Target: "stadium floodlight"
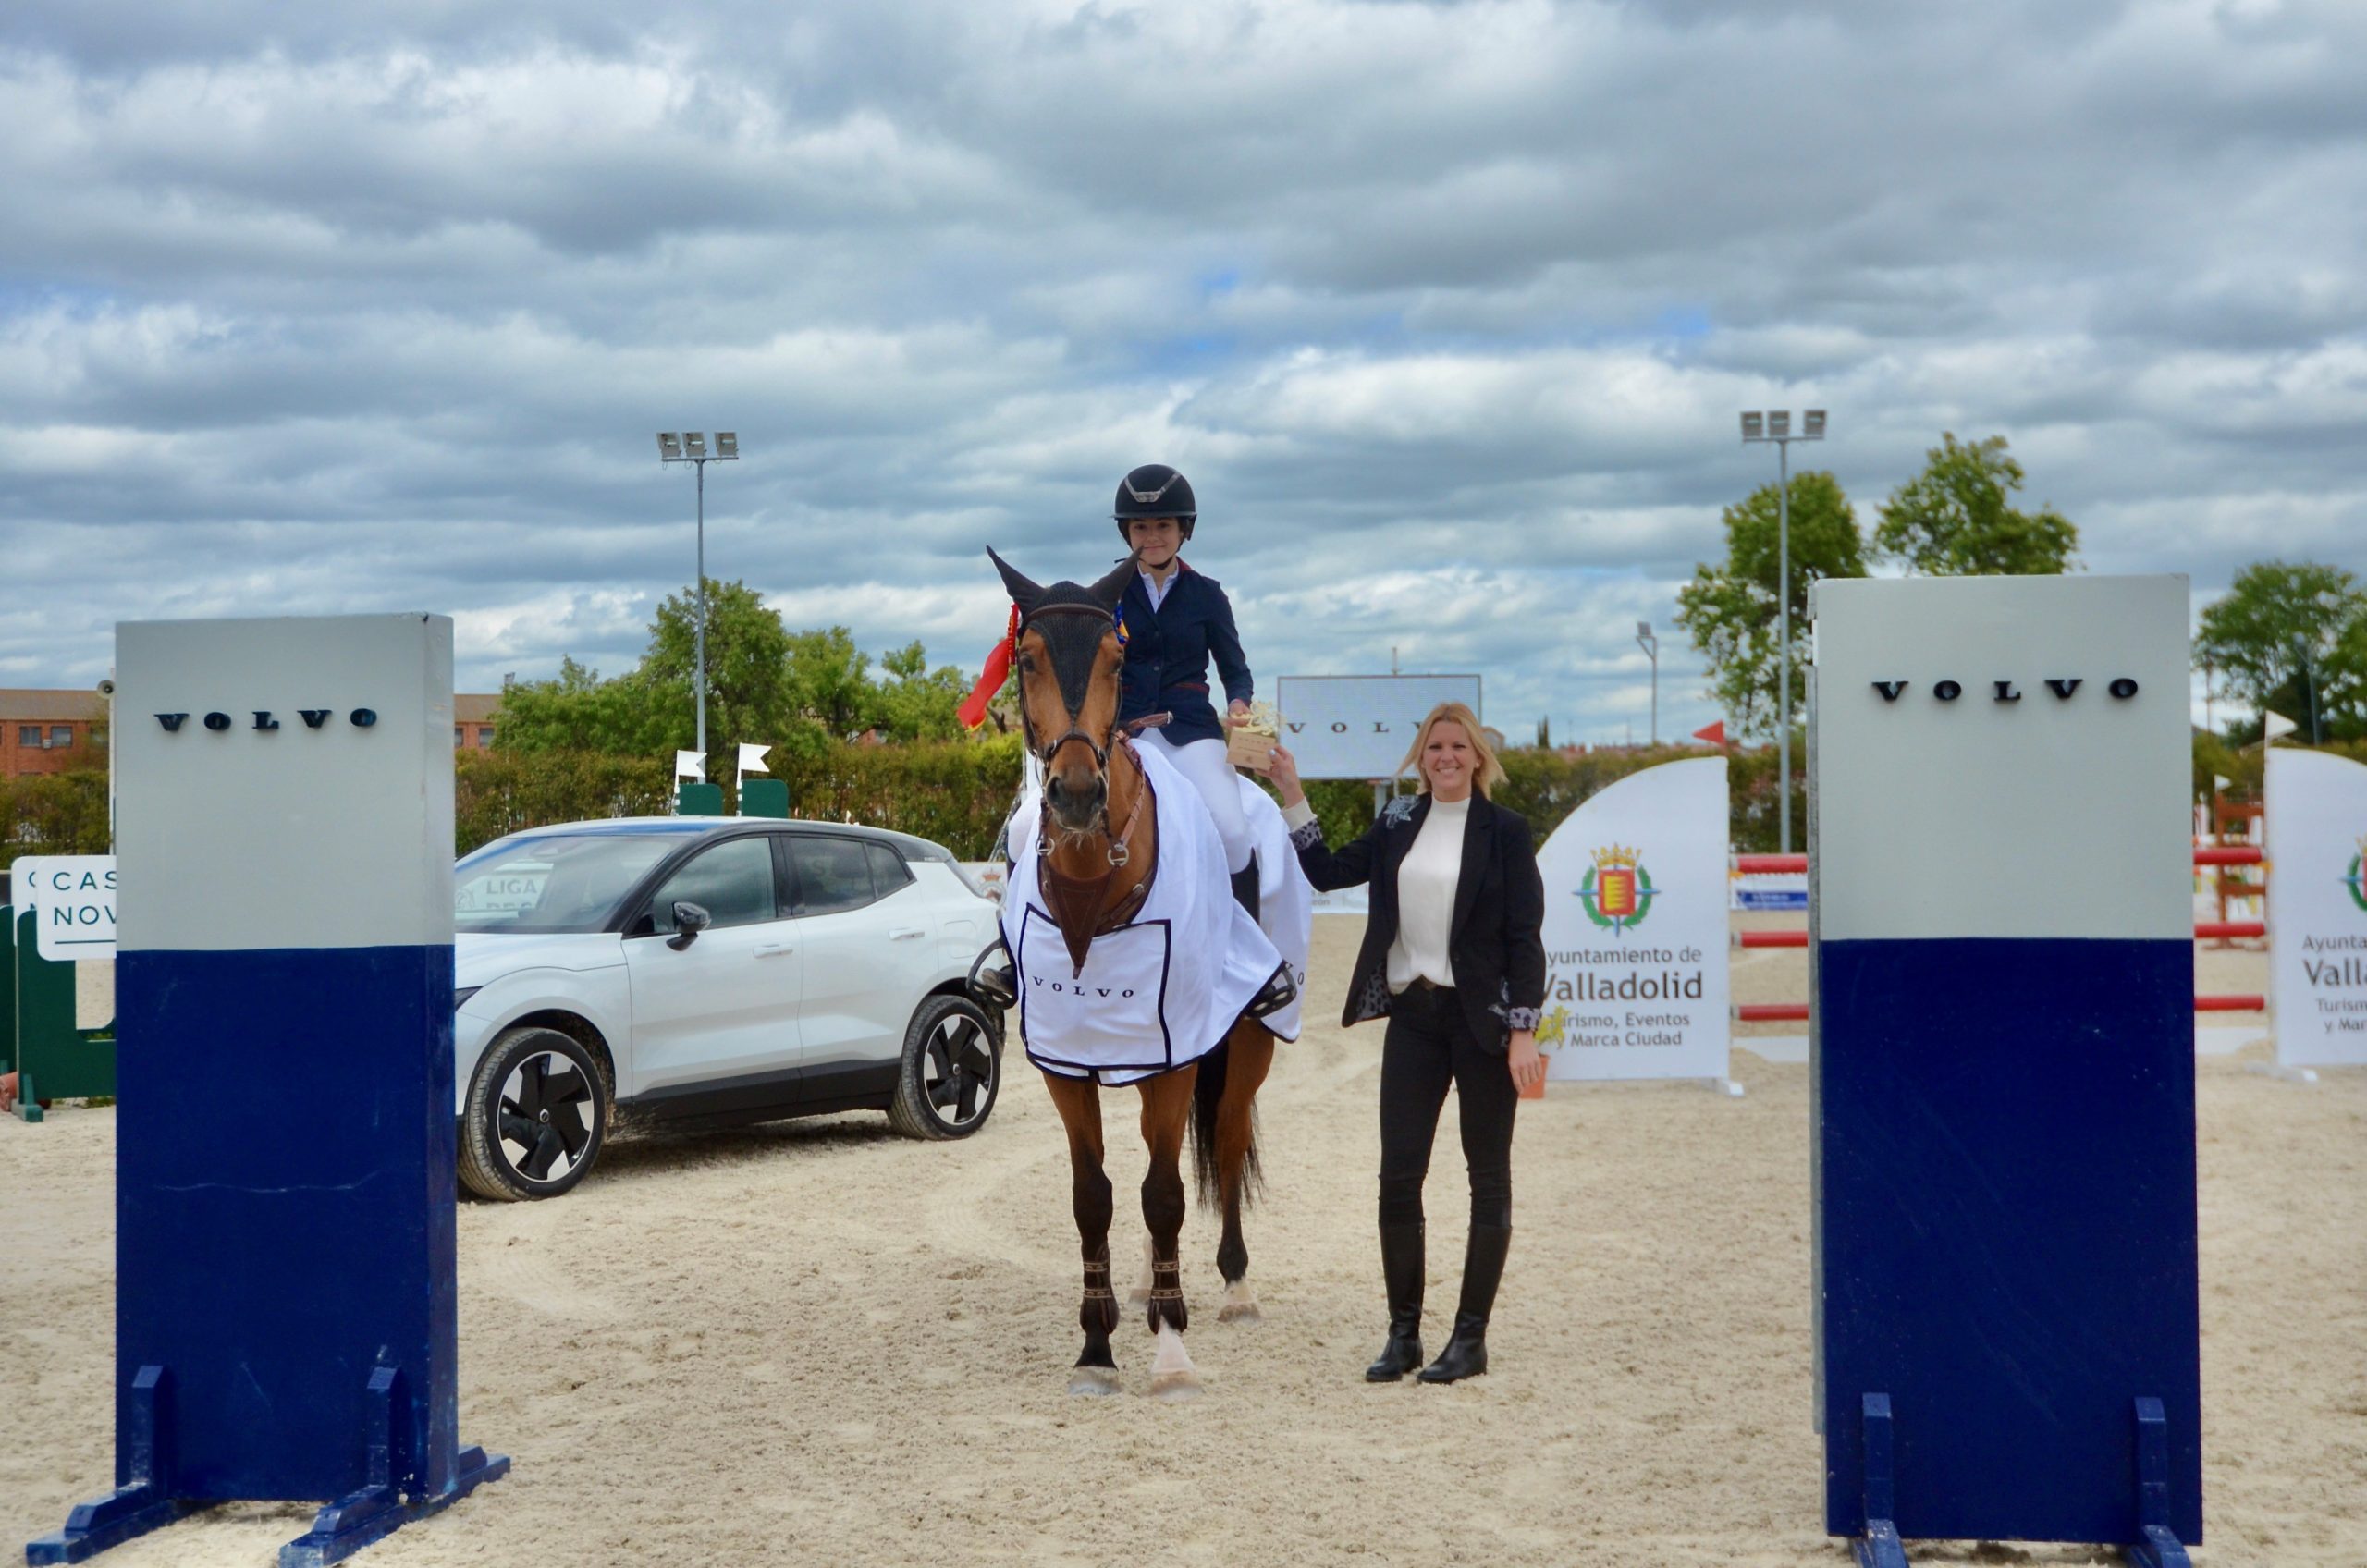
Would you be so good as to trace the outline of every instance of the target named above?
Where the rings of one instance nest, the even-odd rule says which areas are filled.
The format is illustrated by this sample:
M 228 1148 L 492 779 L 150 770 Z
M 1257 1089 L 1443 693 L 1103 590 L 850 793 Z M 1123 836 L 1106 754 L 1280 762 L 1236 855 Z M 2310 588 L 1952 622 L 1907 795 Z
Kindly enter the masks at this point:
M 705 703 L 706 686 L 705 640 L 707 619 L 707 600 L 704 559 L 704 469 L 709 460 L 738 460 L 736 432 L 717 432 L 715 453 L 709 454 L 705 432 L 658 433 L 662 463 L 688 462 L 695 465 L 697 475 L 696 527 L 696 616 L 694 632 L 694 677 L 696 746 L 703 758 L 706 753 Z
M 1779 848 L 1787 854 L 1791 849 L 1790 738 L 1789 581 L 1788 552 L 1788 444 L 1794 440 L 1820 441 L 1825 438 L 1826 410 L 1804 410 L 1802 432 L 1796 435 L 1790 431 L 1790 410 L 1769 410 L 1762 414 L 1746 411 L 1741 417 L 1744 443 L 1773 443 L 1779 447 L 1779 559 L 1778 581 L 1779 629 Z

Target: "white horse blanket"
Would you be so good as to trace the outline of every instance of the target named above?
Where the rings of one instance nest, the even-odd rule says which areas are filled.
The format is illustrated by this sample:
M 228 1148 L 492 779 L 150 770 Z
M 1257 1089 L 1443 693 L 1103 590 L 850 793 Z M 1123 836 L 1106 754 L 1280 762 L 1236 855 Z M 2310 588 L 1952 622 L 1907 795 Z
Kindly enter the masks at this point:
M 1195 1061 L 1214 1048 L 1279 965 L 1286 962 L 1303 992 L 1311 937 L 1313 891 L 1300 871 L 1278 807 L 1245 778 L 1235 778 L 1257 839 L 1262 927 L 1232 897 L 1220 838 L 1195 788 L 1153 747 L 1134 752 L 1151 787 L 1158 835 L 1158 869 L 1144 906 L 1127 925 L 1094 938 L 1080 974 L 1042 900 L 1036 865 L 1041 790 L 1032 778 L 1005 830 L 1010 870 L 1000 920 L 1018 977 L 1020 1033 L 1030 1061 L 1063 1076 L 1095 1076 L 1106 1085 L 1134 1082 Z M 1301 1008 L 1296 1000 L 1258 1022 L 1282 1039 L 1297 1038 Z

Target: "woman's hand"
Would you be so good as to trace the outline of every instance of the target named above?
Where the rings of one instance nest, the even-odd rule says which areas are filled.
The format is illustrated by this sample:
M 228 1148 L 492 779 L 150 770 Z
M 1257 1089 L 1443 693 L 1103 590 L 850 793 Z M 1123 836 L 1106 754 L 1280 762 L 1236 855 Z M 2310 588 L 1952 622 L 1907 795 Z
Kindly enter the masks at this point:
M 1223 727 L 1229 730 L 1236 726 L 1250 711 L 1250 706 L 1246 702 L 1235 699 L 1230 702 L 1222 719 Z
M 1305 800 L 1305 792 L 1291 753 L 1278 742 L 1271 750 L 1269 766 L 1265 777 L 1273 784 L 1285 806 L 1297 805 Z
M 1526 1091 L 1544 1080 L 1547 1065 L 1537 1047 L 1533 1030 L 1516 1029 L 1510 1032 L 1507 1054 L 1509 1071 L 1517 1090 Z

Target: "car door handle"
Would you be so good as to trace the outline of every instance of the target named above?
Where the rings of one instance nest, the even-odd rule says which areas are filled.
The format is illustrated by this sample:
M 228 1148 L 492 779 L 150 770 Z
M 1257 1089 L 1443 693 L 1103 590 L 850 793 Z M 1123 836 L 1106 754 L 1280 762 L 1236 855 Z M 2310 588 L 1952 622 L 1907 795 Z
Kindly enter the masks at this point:
M 753 955 L 758 958 L 767 958 L 786 955 L 794 951 L 793 945 L 782 943 L 772 943 L 754 946 L 752 949 Z
M 889 940 L 900 940 L 922 937 L 926 934 L 925 928 L 908 926 L 890 929 L 887 934 Z

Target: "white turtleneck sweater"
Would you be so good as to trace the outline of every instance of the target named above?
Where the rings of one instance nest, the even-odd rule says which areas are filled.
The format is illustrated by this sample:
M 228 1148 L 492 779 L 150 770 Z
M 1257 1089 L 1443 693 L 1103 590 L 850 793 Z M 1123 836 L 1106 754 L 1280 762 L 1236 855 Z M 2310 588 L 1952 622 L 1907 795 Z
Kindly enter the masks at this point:
M 1388 986 L 1392 993 L 1403 991 L 1420 977 L 1445 987 L 1454 984 L 1449 955 L 1449 939 L 1469 810 L 1469 799 L 1446 803 L 1433 797 L 1420 830 L 1398 870 L 1398 933 L 1388 952 Z

